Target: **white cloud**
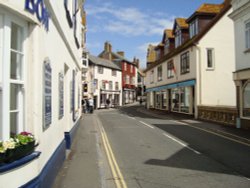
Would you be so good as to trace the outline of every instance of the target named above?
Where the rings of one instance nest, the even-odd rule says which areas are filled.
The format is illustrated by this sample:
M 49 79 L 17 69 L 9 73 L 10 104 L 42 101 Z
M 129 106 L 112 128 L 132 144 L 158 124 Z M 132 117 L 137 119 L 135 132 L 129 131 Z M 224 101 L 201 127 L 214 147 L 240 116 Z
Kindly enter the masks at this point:
M 161 13 L 155 14 L 150 12 L 146 13 L 139 10 L 140 9 L 133 8 L 127 7 L 129 8 L 123 7 L 124 8 L 114 6 L 109 3 L 105 3 L 101 6 L 86 6 L 87 16 L 94 16 L 100 19 L 98 25 L 100 31 L 103 30 L 127 36 L 137 36 L 142 35 L 146 36 L 153 35 L 162 35 L 164 28 L 172 28 L 172 22 L 173 18 L 172 16 L 168 18 L 162 16 L 165 14 Z

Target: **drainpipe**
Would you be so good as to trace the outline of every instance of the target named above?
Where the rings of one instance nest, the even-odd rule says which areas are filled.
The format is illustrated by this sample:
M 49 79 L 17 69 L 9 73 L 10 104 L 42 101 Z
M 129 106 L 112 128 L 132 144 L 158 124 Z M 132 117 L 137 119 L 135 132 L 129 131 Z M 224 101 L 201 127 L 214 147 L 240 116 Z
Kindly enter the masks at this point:
M 196 100 L 195 105 L 196 103 L 195 108 L 195 117 L 197 120 L 198 116 L 198 105 L 201 105 L 202 103 L 202 98 L 201 96 L 202 92 L 201 85 L 202 87 L 201 78 L 201 50 L 197 43 L 193 45 L 196 47 L 196 48 L 198 52 L 198 55 L 197 53 L 196 57 L 198 61 L 196 61 L 197 63 L 196 62 L 197 67 L 196 72 L 196 90 L 195 88 L 196 93 L 195 95 L 197 99 Z

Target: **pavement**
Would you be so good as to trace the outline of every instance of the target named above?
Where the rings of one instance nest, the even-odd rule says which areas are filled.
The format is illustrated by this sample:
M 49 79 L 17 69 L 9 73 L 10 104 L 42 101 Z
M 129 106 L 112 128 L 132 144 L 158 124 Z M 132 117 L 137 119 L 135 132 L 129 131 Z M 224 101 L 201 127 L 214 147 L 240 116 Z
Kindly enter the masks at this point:
M 111 188 L 115 188 L 111 173 L 104 150 L 100 135 L 100 129 L 95 112 L 92 114 L 83 114 L 81 120 L 80 124 L 78 128 L 76 136 L 73 142 L 71 150 L 68 154 L 65 161 L 54 182 L 53 188 Z
M 102 142 L 100 126 L 102 126 L 98 122 L 98 118 L 97 114 L 103 111 L 111 110 L 115 109 L 105 109 L 101 110 L 97 110 L 92 114 L 83 114 L 81 120 L 77 133 L 72 145 L 72 148 L 67 157 L 54 183 L 53 188 L 115 188 L 114 180 L 109 166 L 104 147 Z M 228 138 L 236 139 L 240 142 L 250 146 L 250 131 L 246 130 L 238 129 L 217 124 L 199 121 L 192 118 L 177 116 L 162 111 L 154 110 L 149 110 L 142 106 L 137 109 L 138 112 L 152 116 L 162 119 L 170 119 L 173 121 L 177 121 L 181 123 L 186 124 L 195 128 L 206 130 L 217 134 L 223 135 Z M 133 107 L 133 105 L 127 105 L 129 106 L 122 107 L 121 110 L 126 108 Z

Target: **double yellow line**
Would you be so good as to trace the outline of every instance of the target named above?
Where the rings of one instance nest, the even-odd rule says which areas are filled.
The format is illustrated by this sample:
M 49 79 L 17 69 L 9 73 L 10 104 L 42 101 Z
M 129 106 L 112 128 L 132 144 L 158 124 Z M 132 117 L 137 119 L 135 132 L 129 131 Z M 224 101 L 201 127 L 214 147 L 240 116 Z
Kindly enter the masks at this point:
M 110 145 L 109 142 L 108 138 L 103 127 L 102 126 L 98 126 L 100 127 L 102 139 L 106 153 L 111 170 L 114 180 L 115 183 L 117 188 L 127 188 L 127 186 L 124 180 L 124 178 L 120 170 L 113 153 Z

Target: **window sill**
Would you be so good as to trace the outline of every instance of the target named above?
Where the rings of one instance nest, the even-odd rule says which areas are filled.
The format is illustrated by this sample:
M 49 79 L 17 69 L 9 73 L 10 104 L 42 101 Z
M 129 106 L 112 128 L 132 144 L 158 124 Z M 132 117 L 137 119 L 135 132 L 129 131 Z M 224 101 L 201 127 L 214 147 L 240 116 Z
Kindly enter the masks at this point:
M 248 50 L 247 48 L 244 52 L 246 55 L 246 53 L 250 53 L 250 48 Z
M 206 68 L 206 71 L 214 71 L 216 69 L 212 68 Z
M 0 173 L 4 173 L 8 171 L 12 170 L 21 166 L 39 157 L 41 153 L 42 152 L 36 151 L 35 151 L 29 155 L 26 156 L 22 158 L 11 163 L 0 165 Z

